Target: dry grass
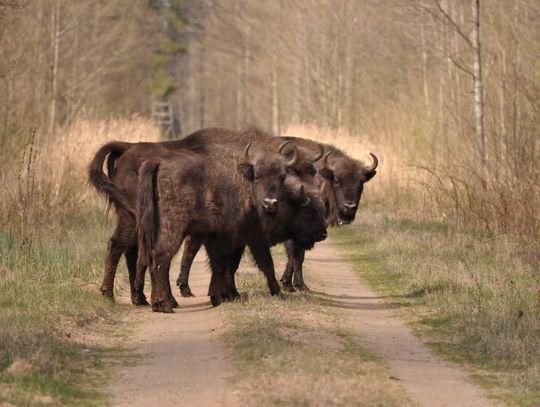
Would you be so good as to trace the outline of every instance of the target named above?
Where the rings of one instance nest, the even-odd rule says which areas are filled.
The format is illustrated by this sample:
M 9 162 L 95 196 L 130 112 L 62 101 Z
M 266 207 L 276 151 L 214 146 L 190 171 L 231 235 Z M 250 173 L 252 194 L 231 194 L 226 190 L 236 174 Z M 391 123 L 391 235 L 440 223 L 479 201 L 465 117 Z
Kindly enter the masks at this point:
M 520 255 L 531 249 L 507 237 L 492 237 L 471 232 L 454 232 L 444 224 L 403 220 L 390 220 L 386 217 L 369 213 L 360 224 L 334 231 L 338 244 L 356 265 L 357 271 L 377 289 L 386 292 L 393 301 L 407 306 L 401 311 L 413 321 L 420 334 L 427 336 L 437 350 L 454 360 L 479 368 L 477 374 L 483 384 L 490 385 L 493 394 L 518 405 L 529 405 L 540 397 L 540 277 L 534 267 Z
M 0 180 L 3 186 L 0 199 L 0 333 L 0 403 L 8 401 L 17 405 L 58 404 L 88 405 L 104 403 L 95 389 L 106 371 L 104 361 L 112 364 L 118 354 L 112 342 L 103 340 L 105 336 L 114 337 L 110 324 L 118 309 L 99 295 L 98 282 L 101 278 L 103 255 L 112 226 L 107 224 L 101 210 L 104 206 L 91 190 L 86 181 L 86 166 L 99 146 L 109 140 L 154 141 L 158 139 L 158 132 L 149 121 L 136 117 L 129 120 L 120 119 L 101 121 L 80 120 L 68 128 L 60 129 L 53 140 L 43 139 L 39 131 L 32 133 L 28 141 L 9 153 L 4 150 Z
M 14 147 L 12 151 L 3 153 L 3 163 L 0 178 L 3 187 L 0 197 L 0 225 L 26 235 L 44 228 L 48 229 L 52 223 L 57 223 L 94 205 L 97 201 L 95 193 L 87 183 L 86 168 L 92 157 L 101 145 L 111 140 L 136 141 L 159 141 L 159 130 L 148 120 L 137 116 L 130 119 L 90 120 L 80 119 L 67 128 L 59 129 L 52 139 L 45 137 L 38 128 L 36 134 L 32 133 L 25 145 Z
M 340 129 L 334 130 L 324 129 L 314 126 L 294 126 L 287 129 L 286 134 L 309 138 L 341 148 L 353 157 L 362 160 L 369 160 L 368 152 L 373 152 L 379 156 L 381 162 L 377 175 L 367 188 L 364 202 L 379 212 L 421 220 L 425 219 L 446 222 L 458 230 L 465 227 L 481 229 L 493 235 L 510 235 L 517 238 L 540 240 L 540 187 L 539 148 L 528 151 L 527 158 L 517 163 L 510 161 L 489 162 L 484 169 L 480 168 L 473 153 L 468 150 L 465 144 L 448 145 L 444 151 L 432 152 L 425 135 L 430 131 L 415 128 L 414 124 L 402 123 L 389 123 L 384 131 L 378 131 L 371 134 L 356 134 Z M 416 139 L 424 140 L 424 145 Z

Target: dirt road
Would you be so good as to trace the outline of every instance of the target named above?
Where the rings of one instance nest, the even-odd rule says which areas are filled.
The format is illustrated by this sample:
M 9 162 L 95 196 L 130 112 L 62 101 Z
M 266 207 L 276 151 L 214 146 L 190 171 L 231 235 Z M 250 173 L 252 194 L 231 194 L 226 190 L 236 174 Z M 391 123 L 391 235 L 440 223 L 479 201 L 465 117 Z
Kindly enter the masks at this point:
M 424 406 L 489 406 L 495 404 L 486 398 L 481 389 L 472 384 L 465 371 L 436 357 L 419 338 L 415 337 L 405 323 L 393 315 L 389 305 L 367 287 L 355 274 L 350 264 L 343 260 L 343 256 L 327 241 L 321 244 L 307 256 L 307 265 L 309 276 L 324 285 L 324 291 L 321 295 L 327 298 L 333 306 L 343 309 L 348 319 L 348 327 L 363 335 L 376 352 L 384 357 L 395 377 L 405 389 L 411 399 Z
M 144 406 L 159 405 L 164 407 L 176 405 L 193 406 L 232 406 L 237 404 L 231 387 L 227 382 L 232 372 L 225 347 L 220 338 L 223 330 L 219 314 L 220 310 L 212 307 L 206 294 L 211 274 L 206 269 L 206 255 L 202 249 L 193 264 L 192 275 L 190 282 L 192 290 L 197 297 L 186 299 L 176 295 L 182 306 L 173 314 L 160 314 L 151 312 L 149 307 L 133 309 L 136 329 L 127 345 L 143 356 L 141 363 L 120 370 L 107 390 L 113 397 L 112 404 L 116 406 Z M 170 277 L 175 277 L 178 267 L 175 263 Z M 128 297 L 118 300 L 124 302 L 130 302 Z
M 220 338 L 223 328 L 220 324 L 219 309 L 212 309 L 205 294 L 208 286 L 209 274 L 206 270 L 204 253 L 200 253 L 194 264 L 191 285 L 197 297 L 193 299 L 179 298 L 180 307 L 175 314 L 168 315 L 152 313 L 148 308 L 134 310 L 138 328 L 130 343 L 138 352 L 147 356 L 138 365 L 122 369 L 108 390 L 114 396 L 113 404 L 120 406 L 133 406 L 157 404 L 165 406 L 181 403 L 185 405 L 239 405 L 232 386 L 227 380 L 233 373 L 226 349 Z M 324 288 L 320 295 L 345 315 L 348 327 L 366 339 L 368 345 L 383 357 L 397 383 L 403 387 L 413 402 L 426 406 L 488 406 L 496 404 L 485 397 L 482 390 L 473 384 L 462 369 L 442 361 L 431 352 L 422 341 L 413 335 L 403 321 L 396 317 L 386 304 L 363 284 L 354 273 L 352 266 L 345 261 L 340 253 L 328 241 L 321 244 L 306 257 L 306 277 Z

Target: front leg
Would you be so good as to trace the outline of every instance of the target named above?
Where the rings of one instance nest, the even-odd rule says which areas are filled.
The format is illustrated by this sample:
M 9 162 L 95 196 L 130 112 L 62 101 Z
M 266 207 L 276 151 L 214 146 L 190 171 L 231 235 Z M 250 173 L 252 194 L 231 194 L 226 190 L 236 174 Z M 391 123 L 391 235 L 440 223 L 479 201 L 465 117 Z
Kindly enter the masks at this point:
M 303 264 L 305 256 L 305 250 L 301 248 L 294 244 L 293 249 L 293 258 L 292 258 L 294 274 L 293 275 L 294 279 L 293 283 L 293 287 L 301 291 L 309 291 L 309 289 L 304 282 L 303 277 Z
M 249 244 L 250 249 L 256 263 L 259 268 L 264 274 L 267 280 L 267 282 L 271 295 L 275 296 L 280 294 L 281 290 L 275 276 L 275 272 L 273 260 L 271 256 L 270 250 L 269 246 L 266 241 L 256 241 Z
M 294 247 L 294 242 L 291 240 L 287 240 L 284 244 L 286 250 L 287 258 L 287 264 L 284 272 L 280 280 L 285 290 L 291 292 L 295 291 L 292 283 L 294 267 L 293 255 Z

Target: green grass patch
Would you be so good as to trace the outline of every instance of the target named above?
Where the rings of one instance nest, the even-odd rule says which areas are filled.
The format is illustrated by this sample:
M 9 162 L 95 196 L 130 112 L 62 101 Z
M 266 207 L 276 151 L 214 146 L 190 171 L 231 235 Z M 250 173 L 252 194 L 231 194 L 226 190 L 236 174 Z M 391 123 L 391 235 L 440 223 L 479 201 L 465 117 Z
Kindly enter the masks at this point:
M 516 405 L 533 405 L 540 397 L 540 279 L 535 267 L 520 255 L 525 249 L 522 243 L 503 238 L 493 238 L 469 231 L 458 233 L 439 223 L 417 222 L 410 220 L 369 219 L 355 225 L 332 230 L 333 240 L 354 265 L 356 272 L 390 303 L 398 307 L 399 311 L 411 324 L 416 333 L 429 339 L 431 347 L 446 358 L 464 364 L 473 369 L 475 378 L 495 397 Z
M 95 211 L 90 211 L 49 230 L 46 236 L 34 234 L 31 241 L 21 239 L 17 234 L 7 231 L 0 232 L 0 324 L 0 400 L 20 405 L 34 405 L 47 402 L 65 405 L 102 405 L 106 399 L 96 389 L 106 376 L 106 368 L 123 357 L 123 351 L 115 346 L 120 334 L 115 326 L 122 307 L 115 306 L 99 294 L 98 283 L 101 277 L 104 250 L 111 227 L 104 222 L 103 215 Z

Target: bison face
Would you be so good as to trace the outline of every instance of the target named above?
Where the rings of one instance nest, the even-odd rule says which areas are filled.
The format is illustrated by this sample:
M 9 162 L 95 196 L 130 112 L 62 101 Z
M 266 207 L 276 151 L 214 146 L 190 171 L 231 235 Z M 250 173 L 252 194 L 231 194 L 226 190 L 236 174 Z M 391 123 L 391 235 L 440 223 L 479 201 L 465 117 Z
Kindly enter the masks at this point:
M 354 220 L 359 204 L 365 183 L 375 176 L 378 163 L 377 157 L 370 153 L 374 161 L 372 165 L 368 167 L 364 167 L 360 162 L 348 158 L 344 156 L 335 154 L 337 156 L 332 158 L 333 152 L 329 152 L 325 157 L 324 162 L 324 166 L 320 171 L 321 175 L 325 178 L 332 188 L 339 219 L 337 223 L 344 224 L 349 224 Z
M 306 250 L 312 249 L 315 243 L 324 240 L 327 236 L 327 225 L 325 219 L 325 207 L 321 191 L 311 191 L 307 194 L 303 185 L 297 190 L 291 192 L 288 198 L 288 212 L 284 221 L 288 223 L 290 236 L 301 247 Z
M 287 157 L 281 154 L 283 146 L 290 142 L 286 142 L 279 148 L 277 153 L 273 152 L 265 152 L 257 154 L 254 158 L 250 158 L 249 153 L 252 142 L 247 145 L 244 152 L 244 160 L 238 165 L 238 169 L 252 185 L 252 197 L 259 213 L 272 216 L 276 213 L 283 189 L 283 185 L 287 172 L 288 168 L 295 164 L 297 157 L 296 149 L 293 150 L 292 157 Z

